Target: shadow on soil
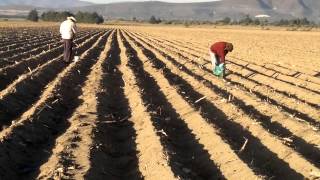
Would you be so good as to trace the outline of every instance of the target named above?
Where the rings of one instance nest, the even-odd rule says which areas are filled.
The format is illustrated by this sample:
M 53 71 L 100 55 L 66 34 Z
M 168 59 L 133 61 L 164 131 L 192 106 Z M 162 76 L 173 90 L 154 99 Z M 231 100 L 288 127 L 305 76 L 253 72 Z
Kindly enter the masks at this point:
M 234 151 L 239 151 L 244 143 L 245 139 L 243 138 L 247 138 L 249 143 L 248 143 L 244 152 L 238 154 L 239 157 L 259 174 L 261 174 L 278 179 L 303 179 L 302 175 L 291 169 L 289 165 L 281 159 L 274 153 L 261 143 L 261 141 L 250 133 L 247 129 L 245 129 L 239 124 L 233 121 L 220 109 L 207 100 L 200 101 L 199 103 L 195 103 L 196 101 L 204 96 L 192 88 L 192 86 L 179 76 L 171 72 L 171 70 L 167 68 L 165 64 L 156 57 L 153 52 L 144 48 L 139 42 L 134 42 L 143 49 L 144 53 L 150 60 L 153 63 L 154 67 L 162 71 L 164 75 L 171 85 L 178 87 L 178 93 L 195 108 L 200 111 L 201 115 L 210 123 L 220 130 L 222 136 L 230 145 Z M 184 66 L 169 56 L 162 54 L 169 60 L 185 71 L 198 78 L 195 79 L 201 79 L 201 77 L 193 73 Z M 224 97 L 228 97 L 228 93 L 216 86 L 214 90 Z
M 0 144 L 0 179 L 8 180 L 15 179 L 34 179 L 40 172 L 39 167 L 48 160 L 52 153 L 52 148 L 54 147 L 55 139 L 66 131 L 70 124 L 67 120 L 72 115 L 74 111 L 82 102 L 79 98 L 82 92 L 81 88 L 91 70 L 90 68 L 95 64 L 98 57 L 106 43 L 108 35 L 105 35 L 99 42 L 97 47 L 93 49 L 89 52 L 87 57 L 75 65 L 75 66 L 66 76 L 62 77 L 59 85 L 54 91 L 52 96 L 48 98 L 41 108 L 37 109 L 35 113 L 22 125 L 15 128 L 10 136 L 7 136 Z
M 175 175 L 181 178 L 186 179 L 225 179 L 220 171 L 218 166 L 212 161 L 210 159 L 210 155 L 198 141 L 185 122 L 180 117 L 172 106 L 167 100 L 167 98 L 161 91 L 159 86 L 149 73 L 144 70 L 142 61 L 137 57 L 137 53 L 125 39 L 121 33 L 124 44 L 127 49 L 127 55 L 129 58 L 129 66 L 133 71 L 138 83 L 137 84 L 142 91 L 141 92 L 142 98 L 145 105 L 152 118 L 152 122 L 155 128 L 163 146 L 169 157 L 169 163 L 171 168 Z
M 118 70 L 117 66 L 121 64 L 120 59 L 120 51 L 116 35 L 116 33 L 114 33 L 110 51 L 107 55 L 107 59 L 103 64 L 103 75 L 101 83 L 101 92 L 97 94 L 98 102 L 98 123 L 96 128 L 94 131 L 94 145 L 91 151 L 91 167 L 88 173 L 86 174 L 85 179 L 99 180 L 110 179 L 143 179 L 141 173 L 139 172 L 138 165 L 137 151 L 135 142 L 136 134 L 133 124 L 130 120 L 131 115 L 131 111 L 123 89 L 124 83 L 122 79 L 122 73 Z

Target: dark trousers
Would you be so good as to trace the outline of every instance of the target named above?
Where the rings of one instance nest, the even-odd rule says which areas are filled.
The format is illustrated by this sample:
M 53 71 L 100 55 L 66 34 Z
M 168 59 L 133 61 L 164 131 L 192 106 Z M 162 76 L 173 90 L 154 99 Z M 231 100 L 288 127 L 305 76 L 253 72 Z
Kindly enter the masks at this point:
M 64 61 L 67 62 L 71 62 L 73 54 L 72 49 L 73 44 L 72 39 L 63 39 L 64 51 Z

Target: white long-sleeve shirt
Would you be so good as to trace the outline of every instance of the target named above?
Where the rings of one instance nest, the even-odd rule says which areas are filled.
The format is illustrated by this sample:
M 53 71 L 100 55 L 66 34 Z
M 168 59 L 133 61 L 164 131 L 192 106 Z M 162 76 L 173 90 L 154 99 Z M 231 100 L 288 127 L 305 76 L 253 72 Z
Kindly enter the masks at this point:
M 77 29 L 76 25 L 73 21 L 69 20 L 65 20 L 65 21 L 61 23 L 60 28 L 60 32 L 62 39 L 73 39 L 75 32 L 76 34 Z

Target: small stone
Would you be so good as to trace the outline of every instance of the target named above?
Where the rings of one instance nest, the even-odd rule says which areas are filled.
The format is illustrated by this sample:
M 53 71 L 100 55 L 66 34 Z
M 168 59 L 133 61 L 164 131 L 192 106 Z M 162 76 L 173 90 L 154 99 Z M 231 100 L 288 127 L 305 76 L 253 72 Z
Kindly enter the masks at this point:
M 68 170 L 74 170 L 76 168 L 74 166 L 70 166 L 69 168 L 68 166 Z
M 57 172 L 62 173 L 64 172 L 63 168 L 60 168 L 56 169 Z

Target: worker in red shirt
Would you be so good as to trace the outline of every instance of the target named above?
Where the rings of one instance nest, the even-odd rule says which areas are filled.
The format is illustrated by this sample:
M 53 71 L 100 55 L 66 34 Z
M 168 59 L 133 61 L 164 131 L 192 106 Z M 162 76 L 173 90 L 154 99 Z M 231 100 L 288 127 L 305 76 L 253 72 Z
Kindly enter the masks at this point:
M 233 44 L 228 42 L 216 42 L 210 46 L 209 54 L 210 54 L 212 65 L 213 70 L 213 74 L 220 77 L 224 77 L 225 71 L 225 57 L 228 53 L 233 51 Z

